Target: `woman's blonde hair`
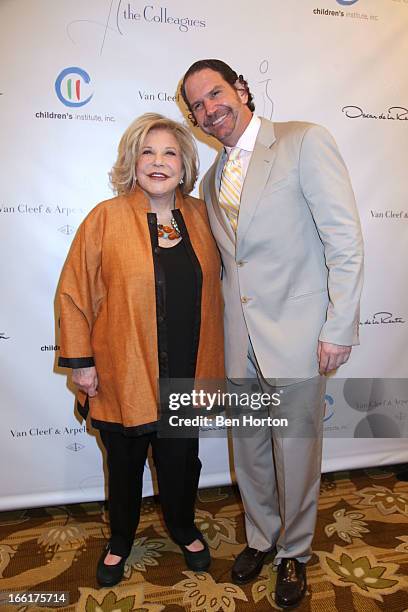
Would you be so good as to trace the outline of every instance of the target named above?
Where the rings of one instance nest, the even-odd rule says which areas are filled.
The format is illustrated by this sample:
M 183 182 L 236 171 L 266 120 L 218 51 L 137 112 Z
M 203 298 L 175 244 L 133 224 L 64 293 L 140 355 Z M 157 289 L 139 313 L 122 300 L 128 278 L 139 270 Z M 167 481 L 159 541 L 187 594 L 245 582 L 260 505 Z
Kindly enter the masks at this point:
M 198 174 L 198 157 L 196 145 L 188 129 L 181 124 L 158 113 L 145 113 L 132 122 L 123 135 L 119 143 L 117 159 L 109 175 L 111 184 L 115 192 L 119 195 L 127 194 L 136 187 L 136 164 L 147 135 L 152 129 L 161 129 L 170 131 L 176 138 L 181 150 L 184 174 L 180 187 L 183 194 L 188 194 L 193 190 Z

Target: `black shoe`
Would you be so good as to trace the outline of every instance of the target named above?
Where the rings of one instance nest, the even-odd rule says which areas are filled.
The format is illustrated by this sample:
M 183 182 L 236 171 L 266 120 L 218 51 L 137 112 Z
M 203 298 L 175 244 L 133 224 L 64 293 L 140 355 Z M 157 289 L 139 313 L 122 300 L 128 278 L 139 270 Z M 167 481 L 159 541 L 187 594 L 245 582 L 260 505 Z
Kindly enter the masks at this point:
M 250 582 L 257 576 L 258 576 L 263 566 L 264 561 L 269 552 L 270 551 L 261 551 L 247 546 L 237 557 L 234 562 L 231 573 L 232 581 L 236 584 L 244 584 Z
M 117 564 L 113 565 L 106 565 L 104 562 L 106 557 L 110 551 L 110 544 L 107 544 L 98 562 L 96 576 L 98 584 L 103 587 L 110 587 L 115 585 L 120 582 L 123 576 L 126 557 L 123 557 Z
M 275 595 L 275 601 L 277 605 L 283 608 L 294 608 L 301 602 L 306 592 L 307 583 L 306 580 L 306 564 L 300 562 L 294 558 L 283 558 L 278 566 L 277 575 Z
M 197 539 L 201 541 L 204 547 L 202 550 L 195 552 L 188 550 L 185 545 L 179 544 L 184 556 L 187 567 L 191 570 L 197 572 L 206 571 L 210 567 L 211 559 L 209 551 L 208 545 L 203 536 L 200 534 Z

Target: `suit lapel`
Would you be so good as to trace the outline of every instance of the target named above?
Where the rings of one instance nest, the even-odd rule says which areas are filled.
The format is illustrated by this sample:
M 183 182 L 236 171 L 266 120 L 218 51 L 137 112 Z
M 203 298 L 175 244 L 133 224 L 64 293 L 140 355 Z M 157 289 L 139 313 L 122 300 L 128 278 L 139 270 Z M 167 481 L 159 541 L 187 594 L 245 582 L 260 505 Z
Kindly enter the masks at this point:
M 233 244 L 235 244 L 235 238 L 231 226 L 220 207 L 219 202 L 219 192 L 218 177 L 220 176 L 221 170 L 226 160 L 226 154 L 224 149 L 219 155 L 212 167 L 209 174 L 209 188 L 211 201 L 214 212 L 217 218 L 224 230 L 226 234 Z
M 246 233 L 258 206 L 261 194 L 266 184 L 276 157 L 276 146 L 273 146 L 276 140 L 273 125 L 274 124 L 261 118 L 261 125 L 250 161 L 248 169 L 242 190 L 237 232 L 237 244 L 243 239 Z

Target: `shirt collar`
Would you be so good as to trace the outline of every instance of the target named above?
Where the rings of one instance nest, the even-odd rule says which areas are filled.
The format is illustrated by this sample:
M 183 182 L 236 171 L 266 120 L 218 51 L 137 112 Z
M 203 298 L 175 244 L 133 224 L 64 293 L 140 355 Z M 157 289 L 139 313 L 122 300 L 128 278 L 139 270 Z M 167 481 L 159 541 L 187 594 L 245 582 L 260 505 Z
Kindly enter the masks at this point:
M 245 151 L 250 152 L 254 151 L 257 136 L 261 125 L 261 121 L 259 117 L 254 113 L 252 116 L 251 120 L 235 146 L 236 147 L 231 147 L 225 146 L 228 156 L 233 148 L 238 148 Z

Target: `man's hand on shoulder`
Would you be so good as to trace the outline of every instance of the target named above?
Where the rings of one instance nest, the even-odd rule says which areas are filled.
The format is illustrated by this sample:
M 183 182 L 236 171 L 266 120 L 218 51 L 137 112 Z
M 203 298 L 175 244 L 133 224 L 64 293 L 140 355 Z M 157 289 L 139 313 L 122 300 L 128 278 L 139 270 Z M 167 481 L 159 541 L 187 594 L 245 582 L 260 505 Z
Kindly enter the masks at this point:
M 335 370 L 348 360 L 351 352 L 352 347 L 340 345 L 319 341 L 318 344 L 317 354 L 319 365 L 319 370 L 320 374 L 326 374 Z

